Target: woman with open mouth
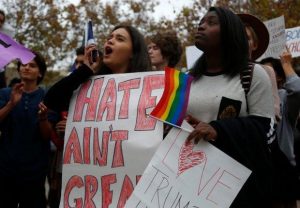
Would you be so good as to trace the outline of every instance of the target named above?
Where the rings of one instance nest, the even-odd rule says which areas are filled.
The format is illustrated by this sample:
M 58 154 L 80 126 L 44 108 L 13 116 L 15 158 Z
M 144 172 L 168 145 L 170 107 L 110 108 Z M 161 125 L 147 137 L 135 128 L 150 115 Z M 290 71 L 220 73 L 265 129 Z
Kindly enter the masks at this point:
M 114 28 L 108 37 L 104 45 L 103 58 L 98 55 L 95 62 L 93 62 L 92 51 L 97 49 L 97 45 L 92 45 L 85 48 L 85 52 L 83 64 L 78 69 L 73 71 L 70 75 L 64 78 L 52 86 L 47 93 L 44 99 L 44 103 L 49 109 L 53 110 L 61 115 L 64 115 L 56 125 L 56 135 L 63 141 L 66 127 L 66 113 L 68 112 L 69 104 L 71 98 L 74 90 L 78 88 L 78 86 L 87 80 L 90 76 L 95 75 L 113 74 L 122 73 L 138 72 L 147 71 L 151 71 L 151 64 L 144 38 L 138 30 L 131 26 L 125 25 L 119 25 Z M 59 160 L 62 162 L 62 153 Z M 59 178 L 59 182 L 61 185 L 61 178 Z M 60 200 L 60 195 L 56 197 Z
M 147 47 L 142 34 L 134 27 L 126 25 L 117 25 L 112 31 L 108 37 L 104 45 L 103 60 L 98 57 L 94 63 L 91 56 L 92 51 L 97 49 L 97 45 L 92 45 L 85 48 L 85 55 L 84 64 L 68 76 L 64 78 L 52 86 L 47 93 L 44 102 L 47 107 L 57 112 L 68 111 L 69 102 L 74 90 L 91 76 L 95 74 L 98 75 L 124 73 L 148 71 L 151 71 L 151 62 L 148 54 Z

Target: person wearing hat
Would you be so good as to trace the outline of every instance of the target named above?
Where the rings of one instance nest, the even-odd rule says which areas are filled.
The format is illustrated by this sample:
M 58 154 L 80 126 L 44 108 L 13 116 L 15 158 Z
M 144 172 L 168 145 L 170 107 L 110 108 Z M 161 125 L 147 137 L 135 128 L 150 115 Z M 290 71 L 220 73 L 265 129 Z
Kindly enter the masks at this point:
M 269 43 L 269 33 L 267 28 L 263 22 L 261 20 L 251 14 L 243 13 L 238 14 L 238 15 L 242 21 L 244 23 L 248 39 L 249 45 L 249 59 L 254 62 L 263 55 L 266 50 L 267 50 Z M 276 80 L 276 76 L 272 67 L 263 65 L 261 66 L 264 68 L 268 75 L 271 81 L 272 87 L 272 92 L 274 100 L 275 116 L 275 121 L 277 122 L 281 119 L 280 112 L 280 101 L 277 84 Z
M 269 40 L 269 33 L 264 23 L 259 19 L 253 15 L 244 13 L 245 14 L 237 14 L 244 23 L 249 43 L 249 59 L 254 62 L 261 57 L 268 48 Z M 287 197 L 292 197 L 293 194 L 287 194 L 283 197 L 282 193 L 283 189 L 282 184 L 291 184 L 290 180 L 283 180 L 284 177 L 289 179 L 294 178 L 294 174 L 292 172 L 291 167 L 287 166 L 287 161 L 284 157 L 281 151 L 279 154 L 276 150 L 276 157 L 272 156 L 275 162 L 274 171 L 277 178 L 285 182 L 279 183 L 274 185 L 278 187 L 273 187 L 274 190 L 276 190 L 272 207 L 276 208 L 279 207 L 283 207 L 292 208 L 296 207 L 296 200 L 287 200 Z M 273 95 L 274 101 L 275 114 L 277 125 L 277 129 L 276 127 L 278 141 L 287 139 L 281 139 L 278 136 L 278 131 L 281 132 L 279 128 L 282 124 L 282 116 L 285 117 L 284 115 L 281 115 L 282 110 L 280 110 L 281 106 L 281 100 L 280 100 L 276 76 L 274 69 L 271 65 L 266 65 L 262 64 L 261 66 L 263 67 L 269 76 L 272 84 Z M 294 186 L 290 186 L 289 190 L 292 191 Z M 280 198 L 285 198 L 284 200 L 280 201 L 279 197 Z M 274 147 L 271 151 L 275 152 Z M 278 154 L 282 155 L 279 158 Z M 284 159 L 286 162 L 282 163 Z
M 261 57 L 267 49 L 269 44 L 269 34 L 268 30 L 265 25 L 261 20 L 251 14 L 243 13 L 238 14 L 238 15 L 244 24 L 246 29 L 246 32 L 249 39 L 249 41 L 250 59 L 255 61 L 256 60 Z

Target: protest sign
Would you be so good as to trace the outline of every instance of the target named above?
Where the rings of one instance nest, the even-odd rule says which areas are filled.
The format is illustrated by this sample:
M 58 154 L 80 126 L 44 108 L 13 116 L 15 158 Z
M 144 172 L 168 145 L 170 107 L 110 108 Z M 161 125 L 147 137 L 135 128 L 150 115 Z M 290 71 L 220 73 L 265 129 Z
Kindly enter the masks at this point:
M 18 43 L 9 36 L 5 34 L 0 32 L 0 68 L 4 67 L 6 65 L 10 62 L 15 59 L 19 59 L 23 64 L 26 64 L 32 60 L 35 56 L 30 50 L 26 48 L 22 45 Z
M 261 57 L 256 60 L 259 61 L 265 58 L 270 57 L 279 58 L 279 56 L 283 51 L 285 48 L 286 41 L 285 32 L 285 23 L 284 16 L 280 16 L 280 17 L 275 18 L 264 22 L 269 32 L 270 38 L 269 45 L 266 51 Z
M 296 27 L 294 28 L 290 28 L 285 30 L 286 36 L 286 44 L 289 50 L 292 55 L 292 57 L 299 57 L 300 55 L 300 27 Z
M 60 207 L 90 207 L 109 208 L 124 207 L 126 201 L 129 197 L 138 181 L 161 141 L 163 136 L 163 127 L 162 123 L 146 115 L 150 113 L 162 95 L 164 84 L 164 71 L 155 71 L 157 72 L 132 73 L 97 76 L 90 79 L 79 87 L 74 93 L 70 104 L 64 143 L 62 192 Z
M 180 129 L 173 128 L 161 144 L 145 171 L 141 179 L 135 188 L 133 193 L 126 203 L 125 208 L 148 208 L 171 207 L 198 208 L 202 207 L 209 208 L 228 208 L 250 175 L 251 171 L 219 150 L 208 142 L 201 140 L 196 146 L 193 141 L 185 142 L 189 133 Z M 186 128 L 193 129 L 185 121 L 182 125 Z
M 203 52 L 195 46 L 187 46 L 186 49 L 186 54 L 187 68 L 190 69 L 191 69 L 194 64 L 199 57 L 203 54 Z

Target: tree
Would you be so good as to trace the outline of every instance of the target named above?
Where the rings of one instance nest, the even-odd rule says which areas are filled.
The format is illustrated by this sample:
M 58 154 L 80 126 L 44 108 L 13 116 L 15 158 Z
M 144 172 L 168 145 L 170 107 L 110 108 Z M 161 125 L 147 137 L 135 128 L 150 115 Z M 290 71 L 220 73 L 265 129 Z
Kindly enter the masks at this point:
M 300 25 L 300 1 L 296 0 L 234 0 L 236 1 L 228 0 L 218 0 L 215 5 L 222 6 L 226 6 L 230 8 L 237 13 L 241 12 L 253 14 L 259 18 L 264 21 L 278 17 L 284 14 L 285 18 L 285 22 L 286 28 L 295 27 Z
M 265 21 L 284 15 L 285 21 L 285 28 L 291 28 L 300 26 L 300 1 L 296 0 L 271 0 L 273 1 L 267 0 L 239 0 L 239 7 L 232 5 L 232 1 L 228 0 L 218 0 L 216 4 L 220 6 L 224 6 L 228 5 L 236 12 L 243 12 L 253 14 L 259 18 L 263 21 Z M 294 65 L 300 65 L 300 57 L 292 59 L 294 60 Z
M 62 52 L 64 52 L 61 47 L 64 40 L 67 35 L 67 31 L 63 30 L 63 26 L 57 17 L 61 16 L 61 12 L 60 8 L 55 6 L 51 0 L 43 1 L 37 1 L 39 2 L 20 0 L 22 1 L 7 1 L 3 2 L 4 5 L 10 13 L 7 13 L 7 18 L 9 19 L 16 30 L 16 39 L 27 47 L 41 52 L 46 56 L 46 58 L 50 65 L 53 64 L 53 60 L 54 54 L 58 59 L 63 57 Z M 47 53 L 45 52 L 48 47 Z M 61 53 L 57 53 L 58 50 Z
M 126 22 L 138 27 L 141 31 L 146 33 L 148 28 L 152 23 L 154 26 L 154 20 L 149 15 L 157 3 L 156 1 L 143 1 L 139 2 L 131 0 L 124 0 L 121 7 L 117 0 L 111 4 L 104 4 L 99 0 L 81 0 L 78 6 L 70 4 L 65 0 L 28 0 L 30 1 L 22 0 L 13 1 L 9 0 L 4 0 L 2 3 L 6 11 L 11 11 L 6 15 L 15 29 L 16 27 L 16 40 L 23 44 L 27 47 L 41 52 L 46 58 L 50 68 L 57 67 L 57 63 L 73 54 L 76 48 L 82 44 L 84 32 L 85 23 L 88 19 L 92 19 L 95 39 L 101 47 L 110 30 L 116 25 L 122 22 Z
M 191 8 L 184 7 L 176 16 L 173 21 L 162 17 L 156 22 L 153 16 L 154 8 L 159 4 L 158 0 L 147 1 L 139 0 L 116 0 L 110 3 L 104 3 L 100 0 L 81 0 L 78 5 L 69 4 L 67 0 L 1 0 L 5 11 L 9 11 L 7 18 L 16 29 L 16 39 L 27 47 L 37 50 L 43 53 L 46 57 L 49 69 L 67 69 L 72 63 L 75 52 L 75 48 L 79 47 L 82 43 L 84 32 L 85 22 L 90 18 L 93 23 L 94 35 L 101 51 L 102 46 L 111 29 L 116 25 L 122 23 L 128 23 L 138 28 L 146 37 L 160 31 L 171 30 L 175 32 L 181 40 L 184 47 L 190 45 L 194 44 L 194 34 L 197 29 L 200 20 L 211 5 L 212 0 L 194 0 L 193 4 Z M 272 1 L 266 0 L 217 0 L 216 5 L 229 7 L 236 12 L 249 12 L 259 17 L 264 21 L 285 14 L 286 27 L 294 27 L 299 25 L 300 21 L 300 1 L 294 0 L 276 0 Z M 182 59 L 178 67 L 185 66 L 185 55 Z M 285 13 L 289 10 L 289 14 Z

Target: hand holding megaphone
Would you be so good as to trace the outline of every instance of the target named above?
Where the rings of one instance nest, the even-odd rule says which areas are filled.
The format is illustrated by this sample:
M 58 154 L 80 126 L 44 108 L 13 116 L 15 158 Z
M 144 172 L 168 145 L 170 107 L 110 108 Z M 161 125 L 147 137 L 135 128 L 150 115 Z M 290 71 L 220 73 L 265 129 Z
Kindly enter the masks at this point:
M 96 45 L 90 45 L 86 47 L 85 48 L 85 56 L 84 63 L 92 69 L 94 73 L 96 73 L 100 66 L 101 61 L 99 55 L 98 56 L 98 51 Z M 94 52 L 92 51 L 96 51 L 97 52 L 96 56 L 95 54 L 93 55 Z
M 85 34 L 85 54 L 87 61 L 88 59 L 88 64 L 86 61 L 85 64 L 88 65 L 94 72 L 94 73 L 96 72 L 100 64 L 99 52 L 96 46 L 96 42 L 93 35 L 92 22 L 93 21 L 89 20 L 86 25 Z

